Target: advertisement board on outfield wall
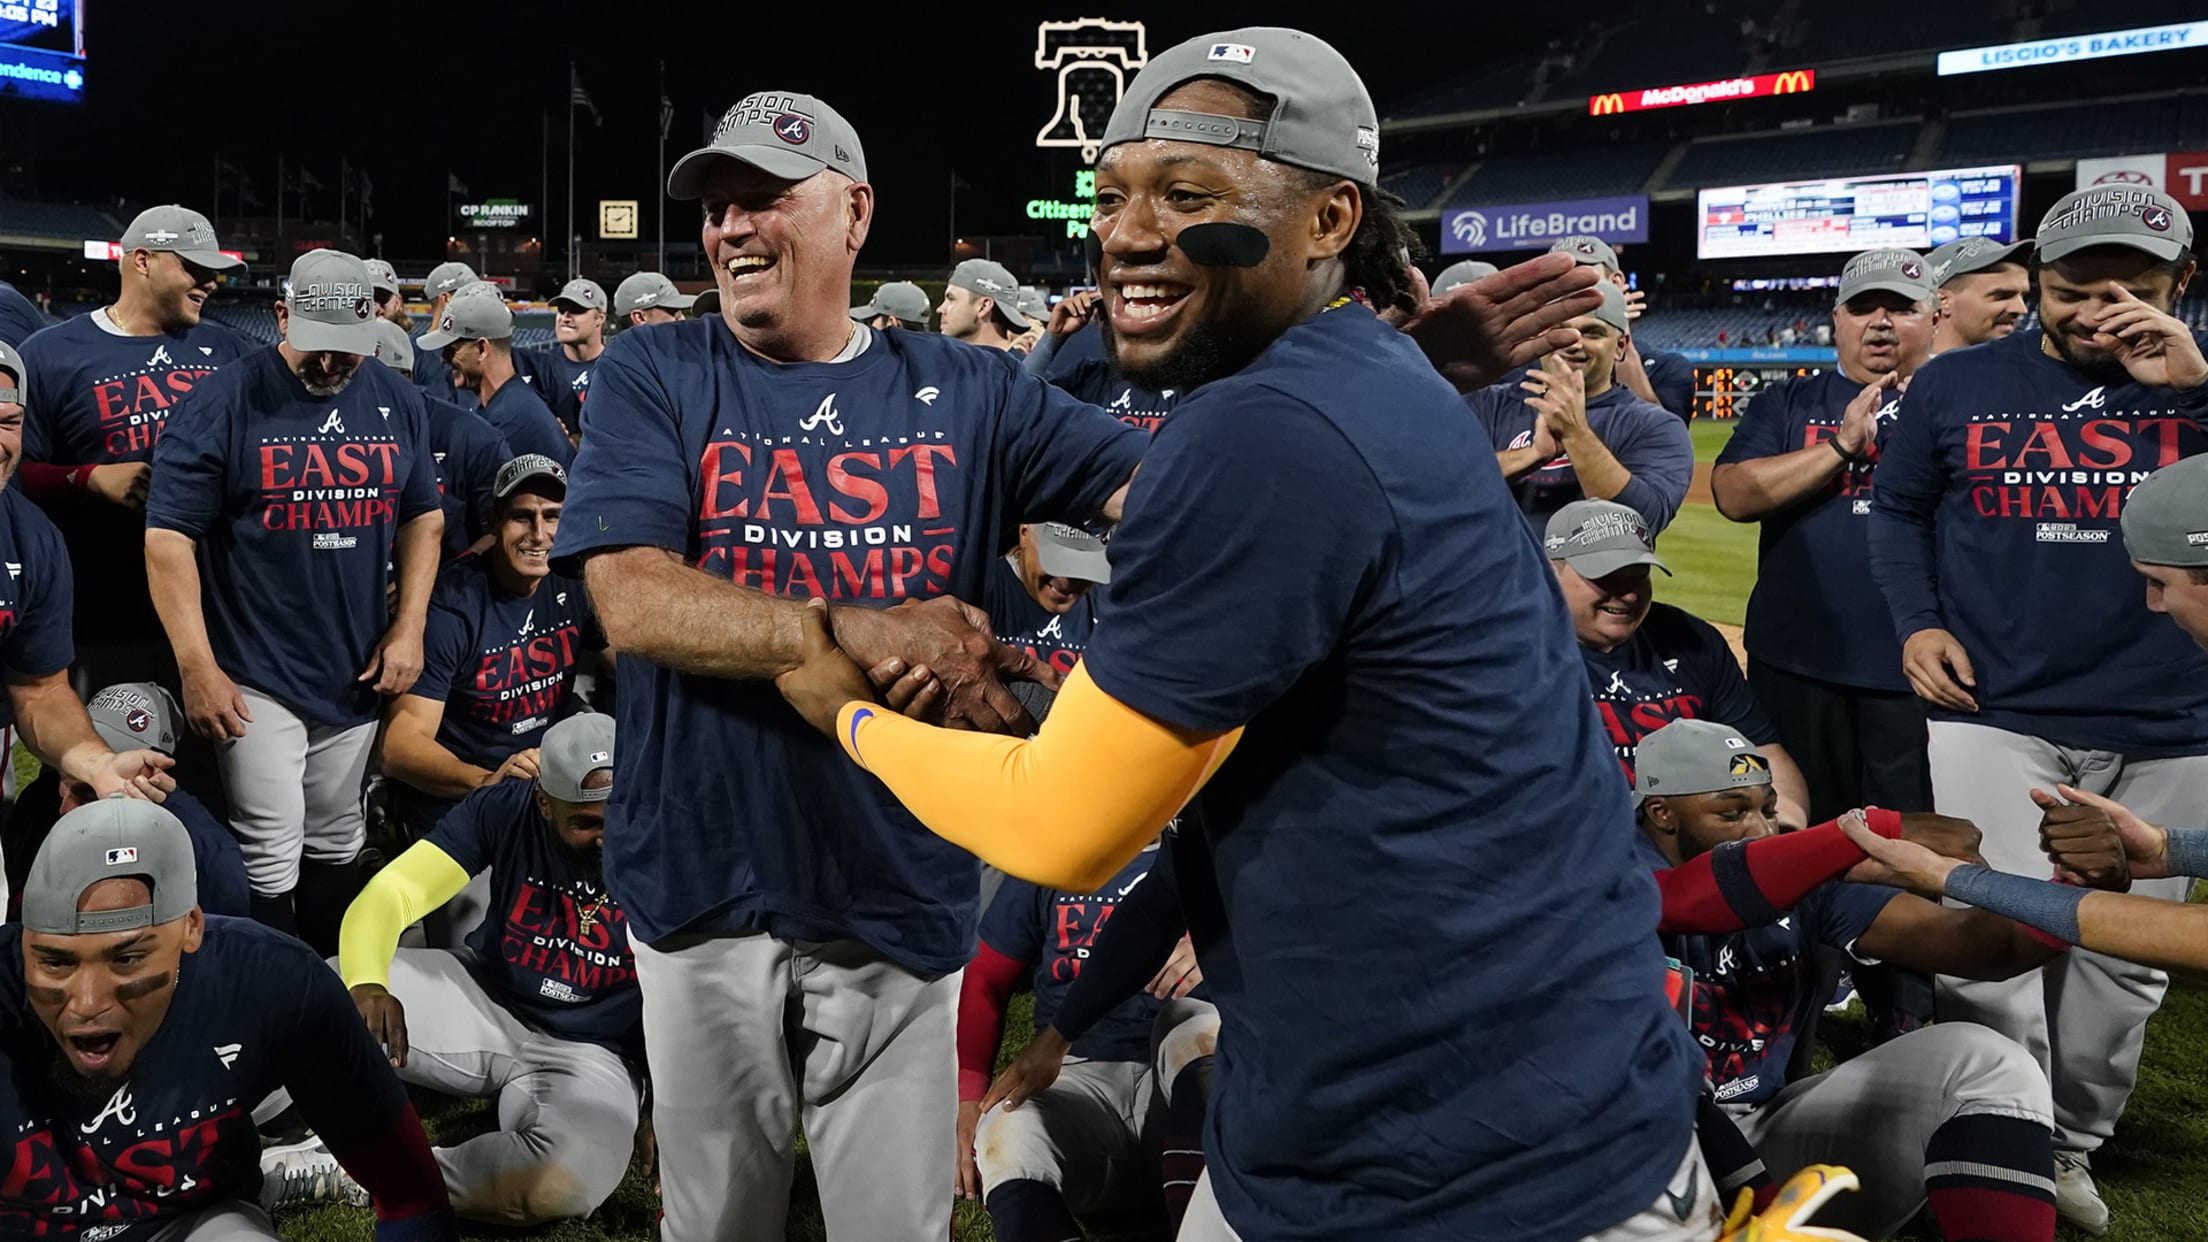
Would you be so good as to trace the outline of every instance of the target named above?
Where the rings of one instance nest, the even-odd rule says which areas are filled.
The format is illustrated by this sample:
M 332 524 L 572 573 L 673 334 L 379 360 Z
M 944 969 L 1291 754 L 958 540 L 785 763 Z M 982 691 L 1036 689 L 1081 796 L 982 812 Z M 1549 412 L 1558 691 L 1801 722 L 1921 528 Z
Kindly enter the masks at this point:
M 1445 254 L 1544 249 L 1563 236 L 1592 235 L 1614 245 L 1646 242 L 1648 238 L 1648 204 L 1645 194 L 1620 197 L 1446 209 L 1442 214 L 1441 249 Z
M 2156 153 L 2116 157 L 2079 159 L 2076 166 L 2076 188 L 2083 189 L 2096 185 L 2119 184 L 2151 186 L 2167 193 L 2190 212 L 2208 210 L 2208 151 Z
M 1945 76 L 2020 68 L 2208 46 L 2208 20 L 2043 39 L 1941 52 L 1937 60 L 1937 74 Z
M 1595 116 L 1807 92 L 1815 89 L 1815 70 L 1798 69 L 1701 83 L 1645 88 L 1591 95 L 1588 102 L 1589 114 Z

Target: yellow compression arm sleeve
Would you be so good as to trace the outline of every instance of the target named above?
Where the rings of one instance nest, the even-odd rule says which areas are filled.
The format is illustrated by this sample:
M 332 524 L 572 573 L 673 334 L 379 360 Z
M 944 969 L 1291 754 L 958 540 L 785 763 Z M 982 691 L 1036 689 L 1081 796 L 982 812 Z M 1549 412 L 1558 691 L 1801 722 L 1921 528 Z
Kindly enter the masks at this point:
M 930 830 L 1006 872 L 1042 886 L 1077 892 L 1093 891 L 1136 855 L 1206 782 L 1240 739 L 1242 728 L 1222 733 L 1194 733 L 1150 718 L 1110 698 L 1078 664 L 1066 680 L 1036 738 L 1022 739 L 929 726 L 867 703 L 851 702 L 838 715 L 838 737 L 849 755 L 881 780 Z
M 367 984 L 388 987 L 389 968 L 403 930 L 425 914 L 441 906 L 463 890 L 471 877 L 456 861 L 429 841 L 415 843 L 373 877 L 345 912 L 340 931 L 339 971 L 346 988 Z

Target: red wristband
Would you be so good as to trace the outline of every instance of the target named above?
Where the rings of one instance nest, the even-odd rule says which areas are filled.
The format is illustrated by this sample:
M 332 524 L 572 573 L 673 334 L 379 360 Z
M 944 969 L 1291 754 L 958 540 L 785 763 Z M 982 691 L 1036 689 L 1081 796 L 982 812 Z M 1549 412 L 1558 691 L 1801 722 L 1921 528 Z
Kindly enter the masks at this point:
M 1887 839 L 1899 839 L 1902 831 L 1902 817 L 1900 812 L 1879 808 L 1871 808 L 1864 811 L 1868 828 L 1876 834 Z

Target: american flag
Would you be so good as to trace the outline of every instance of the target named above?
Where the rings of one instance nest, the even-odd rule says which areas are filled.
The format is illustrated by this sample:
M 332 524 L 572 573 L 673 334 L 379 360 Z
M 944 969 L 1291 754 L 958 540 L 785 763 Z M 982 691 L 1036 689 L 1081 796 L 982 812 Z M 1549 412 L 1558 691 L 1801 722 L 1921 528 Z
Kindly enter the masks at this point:
M 591 98 L 579 80 L 579 75 L 571 63 L 571 107 L 582 107 L 589 111 L 595 124 L 602 126 L 602 117 Z

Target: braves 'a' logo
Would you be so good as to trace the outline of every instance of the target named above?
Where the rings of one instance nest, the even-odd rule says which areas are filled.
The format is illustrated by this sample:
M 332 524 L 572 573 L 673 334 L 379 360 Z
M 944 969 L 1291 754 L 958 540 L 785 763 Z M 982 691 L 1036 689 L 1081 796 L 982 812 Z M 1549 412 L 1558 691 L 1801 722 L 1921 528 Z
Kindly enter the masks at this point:
M 795 113 L 784 113 L 777 117 L 773 124 L 774 131 L 783 141 L 792 145 L 802 145 L 809 141 L 811 134 L 811 122 L 802 115 Z

